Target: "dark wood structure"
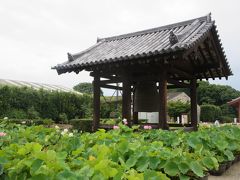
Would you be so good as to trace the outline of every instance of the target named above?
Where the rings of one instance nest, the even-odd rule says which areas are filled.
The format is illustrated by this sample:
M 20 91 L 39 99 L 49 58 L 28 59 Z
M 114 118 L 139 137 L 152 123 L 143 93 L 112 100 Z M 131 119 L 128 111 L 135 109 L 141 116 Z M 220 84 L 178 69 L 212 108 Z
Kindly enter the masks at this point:
M 68 53 L 68 61 L 53 67 L 60 74 L 68 72 L 74 72 L 78 73 L 83 70 L 89 71 L 94 78 L 93 84 L 94 88 L 94 113 L 93 118 L 95 131 L 99 127 L 100 115 L 100 87 L 114 89 L 122 90 L 122 117 L 128 119 L 128 124 L 137 123 L 137 112 L 133 113 L 134 120 L 131 119 L 131 93 L 134 97 L 134 88 L 136 84 L 141 81 L 153 81 L 158 83 L 159 95 L 159 122 L 158 127 L 164 129 L 168 129 L 167 121 L 167 106 L 166 101 L 167 93 L 167 89 L 172 88 L 189 88 L 191 93 L 191 123 L 193 128 L 197 131 L 197 99 L 196 94 L 197 84 L 197 80 L 213 78 L 212 79 L 225 77 L 227 79 L 232 73 L 229 66 L 217 32 L 215 22 L 211 20 L 210 13 L 209 15 L 194 19 L 174 24 L 151 29 L 102 39 L 98 39 L 96 44 L 86 50 L 79 53 L 73 54 Z M 115 83 L 122 83 L 121 87 L 112 85 Z
M 239 124 L 240 122 L 240 97 L 239 97 L 235 99 L 234 99 L 226 104 L 228 104 L 228 105 L 233 107 L 236 108 L 238 114 L 237 121 Z

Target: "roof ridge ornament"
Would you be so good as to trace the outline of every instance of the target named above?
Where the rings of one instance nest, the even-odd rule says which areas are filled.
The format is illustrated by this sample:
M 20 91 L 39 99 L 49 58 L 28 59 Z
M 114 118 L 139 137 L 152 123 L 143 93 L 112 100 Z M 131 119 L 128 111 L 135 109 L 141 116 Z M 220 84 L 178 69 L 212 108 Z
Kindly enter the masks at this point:
M 97 37 L 97 43 L 101 41 L 101 38 L 99 37 Z
M 211 11 L 207 16 L 207 22 L 210 23 L 211 21 Z
M 170 31 L 169 38 L 170 44 L 173 45 L 177 43 L 178 43 L 178 38 L 174 33 L 173 31 Z
M 69 53 L 67 53 L 68 57 L 68 61 L 71 62 L 74 60 L 73 56 Z

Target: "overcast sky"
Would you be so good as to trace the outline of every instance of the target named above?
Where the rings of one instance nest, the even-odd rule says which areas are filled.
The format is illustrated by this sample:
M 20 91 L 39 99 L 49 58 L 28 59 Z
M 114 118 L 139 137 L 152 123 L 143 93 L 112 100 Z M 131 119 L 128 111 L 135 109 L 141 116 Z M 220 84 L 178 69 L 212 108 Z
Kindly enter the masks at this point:
M 67 52 L 74 53 L 81 51 L 96 43 L 97 37 L 104 37 L 141 30 L 147 29 L 203 16 L 211 12 L 212 16 L 216 23 L 225 51 L 234 75 L 228 81 L 222 80 L 215 80 L 214 83 L 229 84 L 240 91 L 240 60 L 239 58 L 240 48 L 239 44 L 240 40 L 240 13 L 239 9 L 240 5 L 240 0 L 138 0 L 54 0 L 0 0 L 0 79 L 7 79 L 27 81 L 62 85 L 70 87 L 80 82 L 89 82 L 93 80 L 86 71 L 78 74 L 72 73 L 63 74 L 59 76 L 55 70 L 51 70 L 51 67 L 67 60 Z

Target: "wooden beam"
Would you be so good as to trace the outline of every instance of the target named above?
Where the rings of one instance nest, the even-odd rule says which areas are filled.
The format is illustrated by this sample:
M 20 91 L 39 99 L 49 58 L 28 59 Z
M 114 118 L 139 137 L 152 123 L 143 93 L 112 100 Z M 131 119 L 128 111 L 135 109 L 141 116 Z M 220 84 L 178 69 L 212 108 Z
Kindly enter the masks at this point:
M 189 54 L 187 58 L 191 64 L 192 68 L 195 70 L 197 66 L 194 60 L 193 59 L 191 54 Z M 198 72 L 196 72 L 197 76 L 201 78 L 199 79 L 202 79 L 202 75 Z M 192 53 L 193 53 L 193 52 L 192 51 Z
M 167 89 L 171 89 L 182 88 L 191 88 L 189 87 L 185 87 L 174 85 L 167 85 Z M 196 85 L 199 86 L 199 84 Z
M 202 79 L 203 78 L 208 79 L 208 78 L 205 71 L 202 71 L 202 69 L 200 70 L 198 70 L 200 66 L 201 68 L 202 64 L 199 58 L 198 51 L 198 47 L 196 47 L 189 57 L 188 57 L 193 67 L 193 73 L 195 74 Z
M 101 79 L 100 84 L 103 85 L 108 84 L 119 83 L 119 80 L 121 79 L 114 78 L 116 79 L 102 80 Z
M 199 64 L 199 66 L 195 68 L 198 68 L 194 71 L 199 73 L 201 72 L 204 73 L 204 72 L 208 72 L 210 68 L 217 68 L 218 66 L 218 64 L 214 63 L 210 63 L 206 64 Z
M 191 124 L 194 130 L 197 130 L 198 129 L 197 124 L 198 126 L 197 111 L 197 90 L 196 92 L 197 86 L 196 79 L 194 79 L 192 80 L 191 81 L 190 95 L 191 101 Z
M 179 88 L 179 87 L 184 88 L 190 88 L 190 84 L 189 84 L 182 82 L 172 79 L 167 79 L 167 82 L 176 86 Z
M 159 128 L 164 129 L 168 129 L 167 120 L 167 80 L 166 71 L 162 71 L 159 77 L 159 104 L 160 102 L 159 107 Z
M 126 76 L 123 82 L 123 89 L 122 93 L 123 91 L 122 98 L 122 118 L 125 119 L 123 118 L 127 119 L 128 125 L 131 126 L 131 85 L 129 81 Z
M 207 52 L 210 57 L 210 60 L 214 63 L 216 63 L 215 59 L 213 57 L 212 53 L 211 53 L 209 45 L 207 41 L 205 41 L 204 44 L 206 48 Z M 222 76 L 221 75 L 218 69 L 218 67 L 215 68 L 215 69 L 219 77 L 220 80 Z
M 182 76 L 186 78 L 187 79 L 192 79 L 194 77 L 193 74 L 192 74 L 189 72 L 185 70 L 178 67 L 177 68 L 175 67 L 171 67 L 167 68 L 167 71 L 173 73 L 173 74 L 177 74 Z
M 99 83 L 100 81 L 100 77 L 96 75 L 94 76 L 93 87 L 93 131 L 95 131 L 99 128 L 100 120 L 100 87 Z
M 107 79 L 109 80 L 107 80 L 106 81 L 111 81 L 114 83 L 118 83 L 122 81 L 121 77 L 115 76 L 109 74 L 108 76 L 107 72 L 105 75 L 105 73 L 101 73 L 101 77 Z M 105 81 L 106 80 L 104 80 L 101 81 Z
M 122 90 L 123 90 L 123 88 L 118 86 L 109 85 L 105 85 L 101 84 L 100 87 L 109 89 Z
M 204 64 L 208 64 L 206 63 L 208 62 L 206 56 L 204 54 L 201 46 L 199 46 L 199 49 L 198 47 L 201 57 L 203 58 L 204 62 Z M 212 79 L 214 80 L 215 78 L 211 69 L 211 66 L 209 69 L 209 73 Z
M 109 81 L 113 81 L 113 83 L 120 82 L 121 82 L 121 78 L 113 75 L 112 73 L 106 72 L 98 72 L 97 75 L 101 77 L 101 78 L 105 78 L 109 80 L 103 80 L 100 82 Z M 96 72 L 92 71 L 94 72 L 90 72 L 90 76 L 94 77 L 96 75 Z
M 213 47 L 220 62 L 218 63 L 222 62 L 220 63 L 226 67 L 224 68 L 223 69 L 223 73 L 226 78 L 227 76 L 227 71 L 226 73 L 227 66 L 225 61 L 224 60 L 225 58 L 222 51 L 220 51 L 220 47 L 221 48 L 219 44 L 217 45 L 216 45 L 214 40 L 212 36 L 209 36 L 210 42 L 211 43 Z M 219 39 L 215 38 L 217 42 L 219 41 L 217 40 Z M 214 37 L 214 33 L 212 33 L 213 35 Z
M 206 70 L 208 68 L 204 67 L 207 65 L 203 65 L 200 60 L 198 56 L 199 55 L 195 55 L 198 57 L 196 57 L 197 65 L 196 69 L 198 70 L 193 70 L 196 72 L 203 73 L 204 78 L 207 80 L 208 80 L 208 75 L 207 77 Z M 196 51 L 195 53 L 197 53 Z

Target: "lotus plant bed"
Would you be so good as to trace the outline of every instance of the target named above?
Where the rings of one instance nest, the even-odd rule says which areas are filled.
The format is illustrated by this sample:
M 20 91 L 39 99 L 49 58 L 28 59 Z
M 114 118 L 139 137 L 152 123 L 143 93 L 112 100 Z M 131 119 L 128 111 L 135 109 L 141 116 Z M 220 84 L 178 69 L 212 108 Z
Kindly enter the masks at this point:
M 4 122 L 0 124 L 0 179 L 39 179 L 43 180 L 48 179 L 91 179 L 99 180 L 103 179 L 124 180 L 158 179 L 162 180 L 175 179 L 187 180 L 192 179 L 207 179 L 209 172 L 218 175 L 234 162 L 239 161 L 240 147 L 240 128 L 236 126 L 206 127 L 200 127 L 198 132 L 168 131 L 153 129 L 140 129 L 136 125 L 131 128 L 119 123 L 118 128 L 107 131 L 100 129 L 94 133 L 84 133 L 70 132 L 66 129 L 62 131 L 58 127 L 54 128 L 46 128 L 42 126 L 32 126 L 28 127 L 23 125 L 11 124 Z
M 192 126 L 190 125 L 192 124 L 183 124 L 171 123 L 167 125 L 170 127 L 170 130 L 185 129 L 188 131 L 189 130 L 193 130 Z M 134 126 L 139 126 L 139 128 L 144 129 L 159 129 L 159 125 L 156 123 L 142 123 Z M 99 127 L 106 130 L 110 130 L 114 129 L 114 128 L 119 125 L 113 124 L 103 124 L 99 125 Z

